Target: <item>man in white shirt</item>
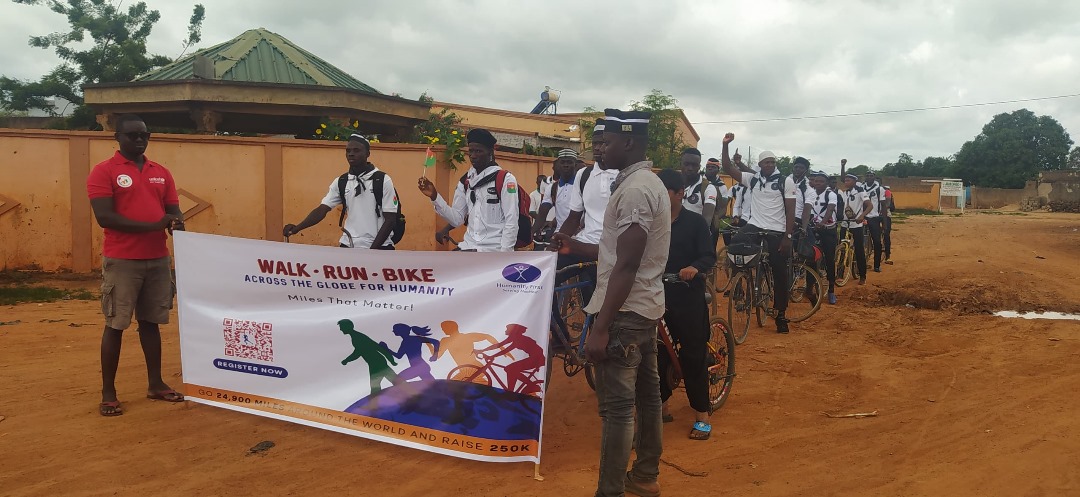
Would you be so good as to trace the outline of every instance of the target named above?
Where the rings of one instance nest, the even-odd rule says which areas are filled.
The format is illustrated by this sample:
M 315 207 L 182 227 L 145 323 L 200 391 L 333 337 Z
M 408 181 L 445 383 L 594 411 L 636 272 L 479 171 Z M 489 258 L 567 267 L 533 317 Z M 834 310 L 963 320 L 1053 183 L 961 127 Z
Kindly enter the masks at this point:
M 857 186 L 858 178 L 852 174 L 847 174 L 844 178 L 845 190 L 840 195 L 843 208 L 841 226 L 845 232 L 849 232 L 853 235 L 855 257 L 861 285 L 865 285 L 867 264 L 864 245 L 863 224 L 867 214 L 872 210 L 872 204 L 866 197 L 862 189 Z
M 711 222 L 712 216 L 717 205 L 718 191 L 712 184 L 704 179 L 701 173 L 701 153 L 695 148 L 686 148 L 681 155 L 681 168 L 685 184 L 689 185 L 684 189 L 684 194 L 682 202 L 683 208 L 703 216 L 706 220 Z
M 735 136 L 728 132 L 723 139 L 723 171 L 752 191 L 752 211 L 746 225 L 733 240 L 734 243 L 747 243 L 758 246 L 762 237 L 767 241 L 770 266 L 774 276 L 774 308 L 778 311 L 775 321 L 778 333 L 788 333 L 788 321 L 785 315 L 789 298 L 789 263 L 795 226 L 795 207 L 796 187 L 791 177 L 785 177 L 776 170 L 776 156 L 767 150 L 760 153 L 758 164 L 760 170 L 757 174 L 741 171 L 729 158 L 728 146 Z
M 866 217 L 867 221 L 867 227 L 870 232 L 870 237 L 874 252 L 874 272 L 881 272 L 881 264 L 883 251 L 882 234 L 882 221 L 881 216 L 882 210 L 882 206 L 888 206 L 885 196 L 885 190 L 872 171 L 865 174 L 865 181 L 863 185 L 865 197 L 871 202 L 872 208 L 870 212 Z
M 574 187 L 574 183 L 577 170 L 577 153 L 570 149 L 564 149 L 559 152 L 553 167 L 555 174 L 550 185 L 544 193 L 534 222 L 533 233 L 534 239 L 538 238 L 549 223 L 545 221 L 553 212 L 554 216 L 554 229 L 558 230 L 570 214 L 571 196 L 570 190 Z
M 823 253 L 828 283 L 828 302 L 832 305 L 836 304 L 835 287 L 835 253 L 838 241 L 836 233 L 838 194 L 827 187 L 827 176 L 824 172 L 818 171 L 810 174 L 810 180 L 813 190 L 809 193 L 808 200 L 812 199 L 810 212 L 804 220 L 810 223 Z
M 705 180 L 715 188 L 717 192 L 716 205 L 711 219 L 705 219 L 709 222 L 712 233 L 712 244 L 715 249 L 722 229 L 729 225 L 723 221 L 728 217 L 728 208 L 732 193 L 720 175 L 720 161 L 715 158 L 709 158 L 706 163 L 705 170 Z
M 809 183 L 809 179 L 807 174 L 810 164 L 806 158 L 800 156 L 793 159 L 792 174 L 792 178 L 796 186 L 796 205 L 795 212 L 796 224 L 801 226 L 805 207 L 808 202 L 807 197 L 807 193 L 813 190 Z
M 472 167 L 455 185 L 453 205 L 448 205 L 430 180 L 423 178 L 418 179 L 418 189 L 431 199 L 436 212 L 447 221 L 448 225 L 436 232 L 436 240 L 442 244 L 449 239 L 449 231 L 463 224 L 467 224 L 467 230 L 458 248 L 463 251 L 488 252 L 505 252 L 514 251 L 518 236 L 519 203 L 516 177 L 496 164 L 494 158 L 496 139 L 488 130 L 474 129 L 467 133 L 468 153 Z
M 535 218 L 542 199 L 544 187 L 547 182 L 547 177 L 543 175 L 538 175 L 536 181 L 536 189 L 530 193 L 530 213 Z
M 352 248 L 394 250 L 393 231 L 399 217 L 399 200 L 391 178 L 368 161 L 370 154 L 370 143 L 362 135 L 354 134 L 347 140 L 346 157 L 349 164 L 349 172 L 332 182 L 328 192 L 319 205 L 299 224 L 286 224 L 283 229 L 283 234 L 286 238 L 322 221 L 334 207 L 343 206 L 339 223 L 343 232 L 338 246 Z M 344 192 L 340 191 L 343 184 Z

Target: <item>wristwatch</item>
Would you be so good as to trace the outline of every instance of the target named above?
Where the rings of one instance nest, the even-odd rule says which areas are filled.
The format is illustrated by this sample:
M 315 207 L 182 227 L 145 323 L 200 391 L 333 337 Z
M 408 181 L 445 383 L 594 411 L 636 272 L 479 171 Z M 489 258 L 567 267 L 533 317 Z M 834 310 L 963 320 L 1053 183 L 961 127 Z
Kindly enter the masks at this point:
M 792 239 L 793 237 L 794 236 L 790 233 L 787 233 L 786 236 L 788 239 Z

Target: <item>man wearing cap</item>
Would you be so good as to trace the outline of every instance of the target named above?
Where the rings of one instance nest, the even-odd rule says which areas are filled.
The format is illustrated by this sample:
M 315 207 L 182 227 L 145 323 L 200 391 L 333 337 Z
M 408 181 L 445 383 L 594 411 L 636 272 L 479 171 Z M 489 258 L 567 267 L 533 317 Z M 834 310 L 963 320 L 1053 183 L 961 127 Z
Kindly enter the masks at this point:
M 468 226 L 459 248 L 464 251 L 489 252 L 513 252 L 517 238 L 519 210 L 516 178 L 507 171 L 502 185 L 498 185 L 497 176 L 502 168 L 495 163 L 494 156 L 496 138 L 486 129 L 473 129 L 467 133 L 468 153 L 472 168 L 457 182 L 452 206 L 448 205 L 430 180 L 423 178 L 418 179 L 418 189 L 432 200 L 436 212 L 450 224 L 436 232 L 436 240 L 442 244 L 449 239 L 449 230 L 464 224 Z
M 771 151 L 760 152 L 758 164 L 760 172 L 752 174 L 740 170 L 729 158 L 728 146 L 734 139 L 734 134 L 728 132 L 723 139 L 723 170 L 751 191 L 752 213 L 747 223 L 732 242 L 758 245 L 763 232 L 769 248 L 769 264 L 774 276 L 774 308 L 778 311 L 775 320 L 778 333 L 788 333 L 788 321 L 785 315 L 789 298 L 789 263 L 795 226 L 796 187 L 792 177 L 785 177 L 776 170 L 776 157 Z
M 802 226 L 803 214 L 808 203 L 807 196 L 807 192 L 814 190 L 809 183 L 809 179 L 807 173 L 810 165 L 809 160 L 800 156 L 794 159 L 792 169 L 792 178 L 795 183 L 796 189 L 796 195 L 795 216 L 797 225 Z
M 804 221 L 811 225 L 823 253 L 828 283 L 828 302 L 832 305 L 836 304 L 835 287 L 835 252 L 838 241 L 836 232 L 837 214 L 836 210 L 839 199 L 838 194 L 827 186 L 828 179 L 826 173 L 819 171 L 812 172 L 809 178 L 812 189 L 808 198 L 811 202 L 808 211 L 804 212 Z
M 370 249 L 393 250 L 394 246 L 391 236 L 398 217 L 399 203 L 397 193 L 391 178 L 368 161 L 370 154 L 370 142 L 360 134 L 352 134 L 346 143 L 345 154 L 349 167 L 344 184 L 344 192 L 340 192 L 341 178 L 335 178 L 321 203 L 315 208 L 299 224 L 288 224 L 283 227 L 283 234 L 286 238 L 322 221 L 334 207 L 342 206 L 341 226 L 343 233 L 339 240 L 339 247 Z M 375 198 L 375 175 L 382 175 L 381 198 Z M 381 212 L 381 217 L 377 216 L 376 212 Z
M 611 186 L 619 172 L 617 169 L 606 169 L 603 159 L 604 131 L 605 127 L 603 119 L 598 119 L 595 124 L 592 139 L 592 146 L 594 165 L 580 169 L 575 175 L 574 188 L 567 190 L 570 197 L 570 212 L 553 239 L 550 250 L 560 252 L 557 264 L 560 269 L 575 264 L 597 261 L 604 217 L 611 194 Z M 582 276 L 595 283 L 597 274 L 595 264 L 583 270 L 575 271 L 569 270 L 560 275 L 555 282 L 557 286 L 574 276 Z M 582 301 L 587 304 L 591 298 L 594 286 L 581 287 Z
M 880 182 L 877 181 L 876 175 L 872 172 L 867 172 L 864 177 L 865 179 L 863 186 L 865 196 L 871 202 L 872 208 L 866 218 L 874 253 L 874 272 L 881 272 L 881 265 L 883 252 L 882 239 L 882 222 L 881 215 L 883 206 L 887 207 L 884 190 Z
M 571 191 L 574 185 L 575 177 L 577 171 L 578 157 L 576 151 L 569 149 L 563 149 L 558 154 L 553 167 L 555 173 L 549 187 L 542 197 L 541 203 L 534 221 L 533 232 L 534 239 L 540 236 L 544 228 L 548 224 L 547 220 L 549 212 L 554 210 L 554 229 L 558 230 L 566 220 L 570 213 L 571 197 Z
M 719 194 L 715 187 L 703 178 L 701 171 L 701 153 L 695 148 L 686 148 L 681 155 L 681 168 L 684 179 L 685 188 L 683 198 L 683 208 L 700 215 L 706 219 L 711 220 Z
M 603 157 L 605 167 L 620 171 L 611 187 L 611 197 L 605 214 L 599 248 L 597 289 L 585 311 L 596 316 L 585 345 L 586 358 L 594 365 L 599 413 L 602 419 L 600 471 L 596 496 L 622 496 L 626 492 L 641 496 L 657 496 L 661 493 L 657 482 L 662 445 L 661 398 L 657 365 L 657 322 L 665 312 L 663 276 L 668 257 L 671 233 L 671 209 L 666 187 L 651 170 L 652 163 L 645 158 L 648 140 L 649 112 L 606 109 L 605 114 Z M 636 438 L 636 458 L 630 472 L 625 471 Z
M 726 224 L 722 221 L 728 216 L 728 205 L 732 195 L 730 190 L 720 175 L 720 161 L 715 158 L 709 158 L 706 163 L 705 168 L 705 180 L 717 190 L 716 205 L 711 219 L 705 219 L 709 221 L 712 238 L 713 247 L 715 248 L 719 239 L 720 232 Z
M 863 222 L 872 209 L 872 204 L 858 184 L 858 177 L 853 174 L 846 174 L 844 178 L 845 191 L 841 193 L 841 203 L 843 207 L 843 215 L 841 225 L 843 229 L 850 232 L 853 236 L 856 265 L 860 278 L 860 285 L 865 285 L 867 264 L 864 245 Z

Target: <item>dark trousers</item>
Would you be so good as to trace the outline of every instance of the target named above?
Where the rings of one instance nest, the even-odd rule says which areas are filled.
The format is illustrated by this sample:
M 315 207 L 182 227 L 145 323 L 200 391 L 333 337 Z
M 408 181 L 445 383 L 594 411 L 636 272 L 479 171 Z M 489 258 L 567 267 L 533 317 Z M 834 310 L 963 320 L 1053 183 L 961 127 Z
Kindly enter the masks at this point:
M 774 276 L 774 307 L 782 317 L 788 305 L 790 288 L 789 275 L 789 266 L 791 255 L 790 251 L 780 252 L 780 245 L 785 236 L 782 232 L 771 232 L 765 237 L 768 247 L 769 265 Z M 765 230 L 752 225 L 745 225 L 733 238 L 733 243 L 747 243 L 759 246 L 761 236 L 757 233 Z
M 385 246 L 372 248 L 372 250 L 396 250 L 394 246 L 387 246 L 383 245 Z M 340 249 L 341 248 L 352 248 L 345 244 L 339 244 Z
M 707 306 L 704 295 L 705 290 L 703 282 L 696 280 L 690 287 L 680 284 L 665 284 L 665 297 L 667 308 L 664 319 L 673 341 L 681 346 L 678 357 L 690 406 L 697 412 L 709 412 L 709 390 L 707 364 L 707 345 L 710 331 Z M 658 347 L 658 370 L 663 373 L 670 364 L 671 358 L 667 349 Z M 665 402 L 672 396 L 672 389 L 666 380 L 660 379 L 661 400 Z
M 865 253 L 863 227 L 856 228 L 843 228 L 846 232 L 850 232 L 853 238 L 854 244 L 855 259 L 858 272 L 861 279 L 865 279 L 866 275 L 867 263 Z
M 885 259 L 887 260 L 891 259 L 891 217 L 887 216 L 882 218 L 883 220 L 883 226 L 882 233 L 884 249 Z
M 835 289 L 836 269 L 835 253 L 838 242 L 837 236 L 837 232 L 835 228 L 814 229 L 818 242 L 819 246 L 823 253 L 824 264 L 827 278 L 829 285 L 828 292 L 833 294 Z
M 880 268 L 883 251 L 882 242 L 882 221 L 880 216 L 875 218 L 867 218 L 868 226 L 870 233 L 870 237 L 874 252 L 874 269 Z

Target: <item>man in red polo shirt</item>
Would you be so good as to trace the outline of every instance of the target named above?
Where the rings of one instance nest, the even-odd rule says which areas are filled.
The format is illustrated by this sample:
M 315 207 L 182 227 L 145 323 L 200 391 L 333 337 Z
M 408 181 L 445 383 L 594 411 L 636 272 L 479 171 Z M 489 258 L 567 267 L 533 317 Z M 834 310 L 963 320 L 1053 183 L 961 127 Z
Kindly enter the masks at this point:
M 133 115 L 122 115 L 117 120 L 115 137 L 120 149 L 113 157 L 95 166 L 87 178 L 87 192 L 98 224 L 104 229 L 102 299 L 102 308 L 106 321 L 101 347 L 102 376 L 103 384 L 99 413 L 105 417 L 123 414 L 114 385 L 121 349 L 123 331 L 129 327 L 134 311 L 146 363 L 149 383 L 147 398 L 181 403 L 185 397 L 169 387 L 161 378 L 161 342 L 159 324 L 167 324 L 174 294 L 166 232 L 184 227 L 174 180 L 167 168 L 148 159 L 144 155 L 150 136 L 142 119 Z

